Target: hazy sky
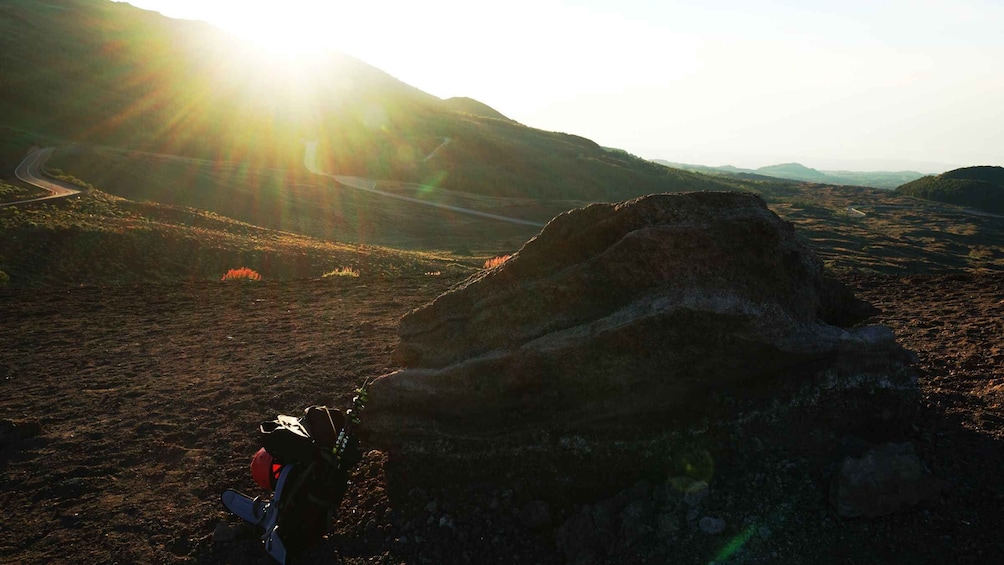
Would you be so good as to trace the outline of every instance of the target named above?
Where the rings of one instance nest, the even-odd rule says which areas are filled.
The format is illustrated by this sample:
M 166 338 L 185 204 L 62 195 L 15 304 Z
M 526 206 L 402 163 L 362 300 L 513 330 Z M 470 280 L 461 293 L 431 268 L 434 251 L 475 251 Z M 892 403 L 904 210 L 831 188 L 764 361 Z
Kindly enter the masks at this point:
M 203 19 L 247 37 L 268 38 L 291 49 L 332 49 L 349 53 L 414 86 L 439 97 L 470 96 L 520 122 L 537 128 L 573 133 L 649 158 L 713 165 L 759 166 L 794 161 L 818 168 L 945 170 L 965 165 L 1004 164 L 1004 0 L 844 0 L 840 2 L 727 0 L 510 0 L 492 3 L 474 0 L 354 0 L 129 0 L 132 4 L 176 17 Z

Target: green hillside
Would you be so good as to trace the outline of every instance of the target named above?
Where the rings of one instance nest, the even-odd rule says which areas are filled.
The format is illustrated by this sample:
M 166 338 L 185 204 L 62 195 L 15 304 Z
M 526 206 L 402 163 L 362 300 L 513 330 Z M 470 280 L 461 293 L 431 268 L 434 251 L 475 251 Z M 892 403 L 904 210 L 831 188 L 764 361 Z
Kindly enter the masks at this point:
M 1004 167 L 994 166 L 976 166 L 953 170 L 936 176 L 929 176 L 904 184 L 896 189 L 897 194 L 962 206 L 997 214 L 1004 214 Z
M 0 125 L 65 141 L 291 169 L 302 167 L 304 140 L 319 140 L 326 172 L 427 184 L 453 190 L 504 196 L 614 200 L 652 192 L 720 188 L 715 180 L 664 168 L 625 153 L 612 153 L 581 137 L 524 127 L 473 99 L 444 101 L 420 91 L 352 57 L 333 53 L 289 60 L 272 58 L 207 24 L 169 19 L 125 4 L 101 0 L 7 0 L 0 5 Z M 429 156 L 448 137 L 452 143 Z

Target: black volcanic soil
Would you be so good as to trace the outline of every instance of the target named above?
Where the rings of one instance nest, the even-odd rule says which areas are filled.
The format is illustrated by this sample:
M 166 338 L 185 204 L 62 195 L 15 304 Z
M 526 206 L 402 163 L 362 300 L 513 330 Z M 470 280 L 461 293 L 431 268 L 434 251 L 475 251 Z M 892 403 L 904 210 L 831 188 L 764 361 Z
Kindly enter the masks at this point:
M 261 421 L 317 403 L 344 407 L 362 379 L 389 371 L 398 318 L 458 281 L 435 277 L 380 280 L 360 278 L 245 285 L 212 284 L 0 291 L 0 504 L 4 510 L 0 561 L 11 563 L 270 563 L 254 534 L 222 509 L 217 497 L 226 487 L 255 493 L 247 465 L 257 446 L 254 430 Z M 904 345 L 919 354 L 923 403 L 907 437 L 946 487 L 938 499 L 914 510 L 874 520 L 843 520 L 828 509 L 818 454 L 785 452 L 781 444 L 707 449 L 718 461 L 708 504 L 730 523 L 723 535 L 713 537 L 685 526 L 673 541 L 650 541 L 616 558 L 623 562 L 728 562 L 919 563 L 991 563 L 1004 555 L 1004 287 L 1004 275 L 954 274 L 937 276 L 860 276 L 844 278 L 859 294 L 885 311 L 877 320 L 892 326 Z M 501 477 L 491 483 L 423 489 L 387 485 L 384 454 L 370 451 L 358 468 L 330 537 L 299 561 L 303 563 L 561 563 L 553 530 L 585 500 L 552 502 L 553 525 L 534 531 L 525 526 L 519 512 L 530 501 L 518 479 Z M 749 523 L 761 524 L 752 537 L 740 535 Z M 219 524 L 233 540 L 213 539 Z M 611 484 L 607 496 L 632 485 Z M 736 550 L 722 560 L 724 547 Z

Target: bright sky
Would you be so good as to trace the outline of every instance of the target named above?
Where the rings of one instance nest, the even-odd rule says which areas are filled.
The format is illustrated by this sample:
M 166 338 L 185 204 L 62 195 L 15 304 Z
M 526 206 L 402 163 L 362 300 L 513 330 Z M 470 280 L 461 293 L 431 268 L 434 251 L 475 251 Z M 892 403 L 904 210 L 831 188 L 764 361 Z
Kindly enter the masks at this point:
M 129 0 L 132 4 L 176 17 L 205 20 L 247 37 L 262 38 L 299 50 L 332 49 L 353 55 L 414 86 L 439 97 L 470 96 L 531 127 L 580 134 L 606 146 L 623 148 L 642 157 L 701 164 L 752 167 L 795 161 L 817 168 L 871 170 L 912 169 L 930 173 L 975 164 L 1004 165 L 1004 2 L 997 0 L 771 0 L 509 0 L 493 3 L 468 0 Z

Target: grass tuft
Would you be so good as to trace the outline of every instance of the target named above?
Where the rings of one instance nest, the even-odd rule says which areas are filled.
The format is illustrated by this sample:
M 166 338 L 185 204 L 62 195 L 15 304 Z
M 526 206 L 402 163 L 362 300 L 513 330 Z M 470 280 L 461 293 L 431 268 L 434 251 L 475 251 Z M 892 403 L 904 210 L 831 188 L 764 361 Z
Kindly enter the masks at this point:
M 261 275 L 252 269 L 246 267 L 242 267 L 238 269 L 231 269 L 222 277 L 221 281 L 261 281 Z
M 359 271 L 350 267 L 340 267 L 336 269 L 328 272 L 327 272 L 322 275 L 323 278 L 336 277 L 334 276 L 343 277 L 359 277 L 360 273 Z

